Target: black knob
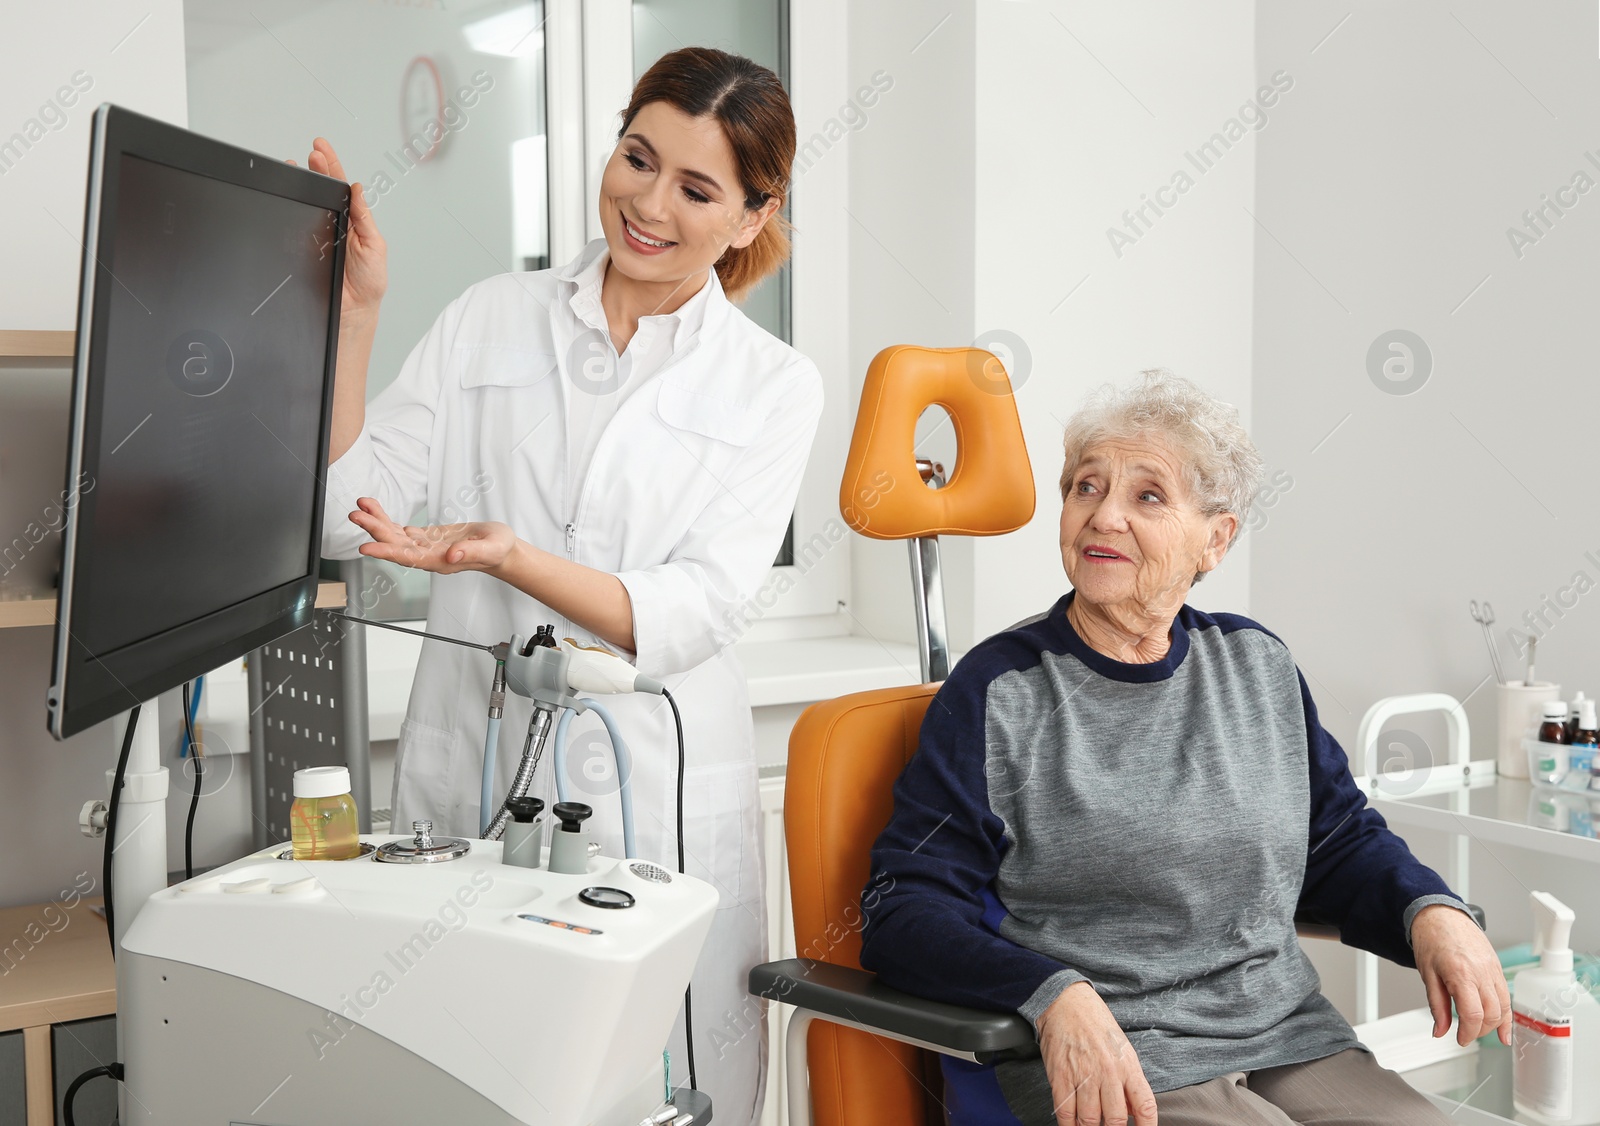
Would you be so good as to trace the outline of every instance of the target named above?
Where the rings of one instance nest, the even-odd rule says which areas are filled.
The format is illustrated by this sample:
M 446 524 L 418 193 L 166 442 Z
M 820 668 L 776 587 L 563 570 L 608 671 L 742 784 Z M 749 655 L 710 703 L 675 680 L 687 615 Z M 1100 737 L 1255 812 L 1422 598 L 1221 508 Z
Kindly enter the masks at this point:
M 593 811 L 589 805 L 577 802 L 558 802 L 552 808 L 552 812 L 561 822 L 560 830 L 564 832 L 580 833 L 582 822 L 591 816 Z
M 523 649 L 521 656 L 531 656 L 533 649 L 537 647 L 559 648 L 559 644 L 554 637 L 554 625 L 542 625 L 537 627 L 534 635 L 528 640 Z
M 506 799 L 506 808 L 514 820 L 521 823 L 532 823 L 545 807 L 542 799 L 527 797 Z

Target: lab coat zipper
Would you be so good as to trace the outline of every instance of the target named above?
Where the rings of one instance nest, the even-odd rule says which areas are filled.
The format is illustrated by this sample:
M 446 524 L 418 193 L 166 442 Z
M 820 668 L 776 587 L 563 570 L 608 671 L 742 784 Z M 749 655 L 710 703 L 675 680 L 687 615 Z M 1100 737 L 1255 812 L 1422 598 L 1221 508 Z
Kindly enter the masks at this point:
M 576 534 L 575 524 L 570 522 L 565 525 L 565 541 L 566 549 L 569 560 L 573 559 L 574 555 L 575 534 Z

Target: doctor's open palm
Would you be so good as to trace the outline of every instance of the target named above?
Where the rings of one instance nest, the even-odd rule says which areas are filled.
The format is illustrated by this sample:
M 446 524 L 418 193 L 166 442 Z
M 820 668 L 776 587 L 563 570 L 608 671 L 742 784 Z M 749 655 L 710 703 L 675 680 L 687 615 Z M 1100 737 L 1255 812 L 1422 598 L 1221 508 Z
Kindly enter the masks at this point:
M 441 574 L 473 570 L 492 573 L 506 561 L 518 541 L 510 525 L 498 522 L 477 522 L 429 526 L 400 525 L 391 519 L 375 499 L 364 496 L 357 501 L 359 510 L 350 514 L 350 519 L 373 537 L 373 542 L 361 545 L 360 552 L 366 557 L 386 560 L 404 566 Z

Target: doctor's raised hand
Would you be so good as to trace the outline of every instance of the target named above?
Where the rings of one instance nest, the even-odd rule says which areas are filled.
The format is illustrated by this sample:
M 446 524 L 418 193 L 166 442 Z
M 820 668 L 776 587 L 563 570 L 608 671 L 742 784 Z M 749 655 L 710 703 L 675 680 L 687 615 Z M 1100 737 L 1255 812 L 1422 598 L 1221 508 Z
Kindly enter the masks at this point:
M 360 433 L 365 416 L 367 370 L 377 327 L 379 306 L 387 288 L 386 247 L 360 183 L 352 183 L 350 212 L 345 251 L 345 270 L 342 294 L 329 465 L 338 460 L 351 446 Z M 313 172 L 343 180 L 347 177 L 335 150 L 325 138 L 317 137 L 306 163 Z

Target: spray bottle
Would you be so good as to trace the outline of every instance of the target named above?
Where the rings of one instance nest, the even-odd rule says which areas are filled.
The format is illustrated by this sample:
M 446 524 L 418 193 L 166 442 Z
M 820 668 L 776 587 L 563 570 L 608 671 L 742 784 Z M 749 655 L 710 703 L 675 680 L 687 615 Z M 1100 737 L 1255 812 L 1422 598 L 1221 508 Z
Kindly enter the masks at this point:
M 1516 1109 L 1540 1122 L 1577 1126 L 1594 1126 L 1600 1118 L 1600 1004 L 1576 978 L 1569 940 L 1575 913 L 1548 893 L 1534 891 L 1531 896 L 1536 925 L 1535 952 L 1540 956 L 1539 966 L 1521 971 L 1513 981 L 1513 1099 Z

